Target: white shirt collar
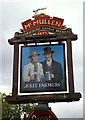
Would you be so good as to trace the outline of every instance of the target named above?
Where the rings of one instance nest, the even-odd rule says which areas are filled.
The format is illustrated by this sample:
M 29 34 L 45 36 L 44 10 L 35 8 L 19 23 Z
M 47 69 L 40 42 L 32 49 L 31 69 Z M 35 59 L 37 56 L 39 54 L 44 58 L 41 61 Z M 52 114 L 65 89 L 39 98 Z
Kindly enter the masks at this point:
M 50 67 L 52 63 L 52 58 L 50 61 L 46 61 L 47 65 Z

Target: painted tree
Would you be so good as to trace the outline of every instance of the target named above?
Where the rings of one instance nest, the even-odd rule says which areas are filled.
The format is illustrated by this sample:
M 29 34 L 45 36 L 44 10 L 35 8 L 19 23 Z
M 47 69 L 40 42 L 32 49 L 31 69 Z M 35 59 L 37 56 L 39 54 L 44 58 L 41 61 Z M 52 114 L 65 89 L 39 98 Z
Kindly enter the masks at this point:
M 18 120 L 16 119 L 20 120 L 22 113 L 24 116 L 24 120 L 26 118 L 26 114 L 27 115 L 33 110 L 35 105 L 33 104 L 9 104 L 5 99 L 6 96 L 8 96 L 4 93 L 0 95 L 2 95 L 2 120 L 7 120 L 5 119 L 10 120 Z

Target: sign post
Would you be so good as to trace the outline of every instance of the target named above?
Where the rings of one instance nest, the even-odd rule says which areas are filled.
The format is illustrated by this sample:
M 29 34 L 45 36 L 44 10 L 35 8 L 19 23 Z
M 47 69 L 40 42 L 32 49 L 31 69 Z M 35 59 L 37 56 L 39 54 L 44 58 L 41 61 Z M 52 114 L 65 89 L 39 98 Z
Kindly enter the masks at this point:
M 68 66 L 68 72 L 69 86 L 69 93 L 72 94 L 74 93 L 74 79 L 73 72 L 73 68 L 72 55 L 72 44 L 70 39 L 68 39 L 67 42 L 67 52 Z
M 14 45 L 14 57 L 13 70 L 13 86 L 12 91 L 13 97 L 16 97 L 18 94 L 18 69 L 19 55 L 19 45 L 20 44 L 16 43 Z

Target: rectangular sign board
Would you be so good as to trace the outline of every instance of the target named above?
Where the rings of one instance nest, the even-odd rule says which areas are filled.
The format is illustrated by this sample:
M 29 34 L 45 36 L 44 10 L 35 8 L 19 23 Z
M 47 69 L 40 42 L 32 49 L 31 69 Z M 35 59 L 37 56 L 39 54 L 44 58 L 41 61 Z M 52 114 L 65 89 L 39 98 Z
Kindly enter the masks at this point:
M 33 46 L 22 46 L 21 49 L 21 61 L 20 78 L 20 93 L 44 92 L 53 92 L 65 91 L 67 90 L 66 79 L 66 72 L 65 55 L 65 44 L 54 44 L 56 45 L 51 45 Z
M 33 20 L 30 19 L 24 22 L 22 22 L 22 26 L 25 33 L 26 32 L 36 28 L 37 29 L 42 26 L 42 27 L 46 26 L 44 27 L 49 27 L 50 28 L 51 27 L 55 29 L 61 29 L 61 28 L 63 24 L 63 22 L 64 20 L 60 18 L 54 17 L 50 19 L 50 17 L 48 16 L 43 16 L 41 17 L 37 17 Z

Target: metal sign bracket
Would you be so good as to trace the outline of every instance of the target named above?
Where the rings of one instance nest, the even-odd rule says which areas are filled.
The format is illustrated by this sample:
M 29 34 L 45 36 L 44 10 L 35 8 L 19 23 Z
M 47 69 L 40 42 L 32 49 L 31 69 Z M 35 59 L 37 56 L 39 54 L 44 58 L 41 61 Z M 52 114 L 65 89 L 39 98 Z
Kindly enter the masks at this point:
M 37 112 L 47 112 L 48 110 L 49 109 L 47 104 L 43 104 L 41 103 L 37 105 L 36 104 L 34 111 Z

